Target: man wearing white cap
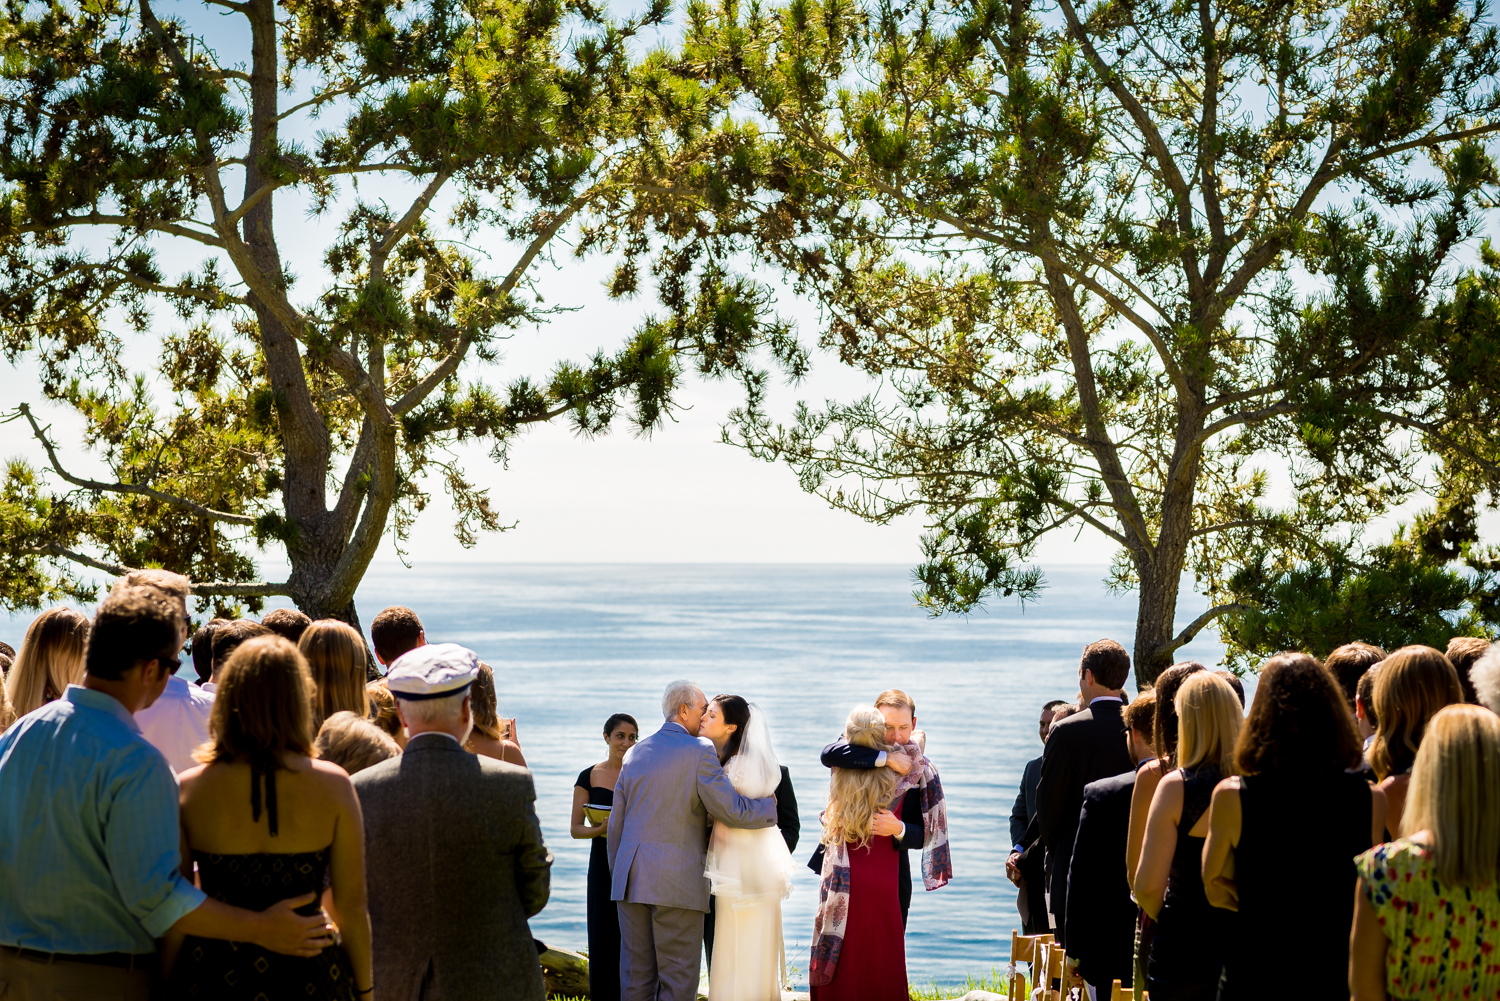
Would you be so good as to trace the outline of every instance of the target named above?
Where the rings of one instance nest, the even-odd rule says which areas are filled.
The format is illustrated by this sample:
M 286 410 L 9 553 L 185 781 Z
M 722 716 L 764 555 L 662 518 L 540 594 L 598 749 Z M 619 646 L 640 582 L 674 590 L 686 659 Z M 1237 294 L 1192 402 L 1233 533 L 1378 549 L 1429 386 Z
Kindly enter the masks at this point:
M 533 777 L 525 768 L 467 752 L 462 747 L 472 727 L 469 691 L 478 674 L 478 656 L 455 643 L 420 646 L 393 661 L 386 680 L 410 739 L 404 753 L 353 776 L 365 819 L 369 904 L 375 948 L 374 983 L 381 1001 L 510 999 L 544 1001 L 545 989 L 527 918 L 541 910 L 549 896 L 551 856 L 544 843 L 535 810 Z

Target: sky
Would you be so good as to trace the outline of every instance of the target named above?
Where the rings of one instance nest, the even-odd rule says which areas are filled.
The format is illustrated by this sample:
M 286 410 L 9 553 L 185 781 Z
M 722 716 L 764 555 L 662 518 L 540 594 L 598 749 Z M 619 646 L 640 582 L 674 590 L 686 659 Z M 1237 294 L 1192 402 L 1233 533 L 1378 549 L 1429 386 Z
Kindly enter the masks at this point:
M 791 469 L 764 463 L 720 441 L 721 425 L 739 399 L 736 386 L 687 377 L 671 420 L 648 437 L 636 437 L 624 426 L 594 440 L 581 439 L 562 423 L 531 429 L 512 447 L 508 469 L 491 462 L 481 446 L 457 452 L 470 481 L 490 489 L 494 508 L 513 530 L 481 535 L 475 548 L 465 551 L 453 537 L 451 509 L 441 488 L 433 487 L 433 503 L 419 520 L 406 550 L 414 569 L 459 559 L 497 562 L 870 563 L 916 565 L 922 520 L 913 516 L 885 526 L 871 525 L 801 490 Z M 549 303 L 573 308 L 543 324 L 514 331 L 500 362 L 483 373 L 490 385 L 502 385 L 521 373 L 543 378 L 561 358 L 582 359 L 597 349 L 614 350 L 654 305 L 649 294 L 628 302 L 611 301 L 603 291 L 608 265 L 564 259 L 561 264 L 539 264 L 538 288 Z M 0 366 L 0 410 L 29 399 L 43 419 L 52 421 L 66 461 L 76 474 L 102 473 L 102 467 L 79 450 L 78 423 L 68 412 L 39 400 L 32 371 Z M 876 385 L 825 355 L 816 355 L 811 375 L 799 385 L 776 384 L 768 398 L 771 415 L 786 420 L 797 400 L 853 399 Z M 1114 546 L 1093 531 L 1052 533 L 1034 558 L 1040 566 L 1094 566 L 1103 575 Z M 308 296 L 320 285 L 321 221 L 307 220 L 300 231 L 287 224 L 297 207 L 277 205 L 284 232 L 310 238 L 283 238 L 283 247 Z M 807 340 L 813 340 L 820 322 L 817 309 L 771 275 L 761 276 L 779 288 L 778 310 L 796 320 Z M 22 457 L 38 464 L 45 457 L 18 424 L 0 425 L 0 458 Z M 413 192 L 398 182 L 365 184 L 365 197 L 385 197 L 399 207 Z M 506 248 L 494 238 L 480 238 L 473 249 L 493 255 L 495 270 L 508 268 Z M 264 571 L 273 580 L 285 572 L 284 556 L 272 549 L 264 554 Z M 207 21 L 209 39 L 229 52 L 238 41 Z M 183 325 L 169 310 L 157 309 L 158 336 Z M 392 563 L 399 557 L 388 537 L 377 560 Z M 144 343 L 137 358 L 142 369 L 153 360 L 154 349 Z M 175 263 L 196 264 L 198 247 Z

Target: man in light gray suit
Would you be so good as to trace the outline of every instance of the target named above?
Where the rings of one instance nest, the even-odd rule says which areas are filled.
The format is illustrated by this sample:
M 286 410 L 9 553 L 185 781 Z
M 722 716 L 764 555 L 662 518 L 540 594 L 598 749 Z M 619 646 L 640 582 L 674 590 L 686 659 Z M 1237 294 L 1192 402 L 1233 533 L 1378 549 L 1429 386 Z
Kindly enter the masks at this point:
M 404 754 L 361 771 L 353 777 L 365 821 L 368 896 L 374 944 L 374 984 L 380 1001 L 543 1001 L 546 993 L 537 953 L 526 919 L 541 910 L 549 897 L 551 856 L 541 838 L 531 773 L 521 767 L 470 753 L 462 746 L 472 727 L 469 690 L 479 671 L 476 654 L 453 643 L 423 646 L 394 660 L 387 680 L 410 738 Z
M 696 735 L 708 704 L 702 690 L 688 681 L 669 684 L 663 699 L 664 725 L 628 752 L 616 785 L 607 838 L 613 898 L 617 902 L 621 932 L 621 981 L 623 1001 L 695 1001 L 705 918 L 709 903 L 709 883 L 704 875 L 708 816 L 735 829 L 772 828 L 776 823 L 775 798 L 749 799 L 738 794 L 724 774 L 711 742 Z

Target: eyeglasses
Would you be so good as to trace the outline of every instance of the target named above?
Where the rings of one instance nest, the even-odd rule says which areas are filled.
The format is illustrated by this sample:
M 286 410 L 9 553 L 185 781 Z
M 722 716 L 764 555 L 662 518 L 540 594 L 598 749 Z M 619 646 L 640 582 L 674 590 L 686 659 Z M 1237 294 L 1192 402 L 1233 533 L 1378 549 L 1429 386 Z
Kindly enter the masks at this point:
M 175 675 L 181 665 L 182 661 L 180 657 L 159 655 L 156 659 L 160 665 L 165 665 L 170 664 L 171 666 L 168 675 Z

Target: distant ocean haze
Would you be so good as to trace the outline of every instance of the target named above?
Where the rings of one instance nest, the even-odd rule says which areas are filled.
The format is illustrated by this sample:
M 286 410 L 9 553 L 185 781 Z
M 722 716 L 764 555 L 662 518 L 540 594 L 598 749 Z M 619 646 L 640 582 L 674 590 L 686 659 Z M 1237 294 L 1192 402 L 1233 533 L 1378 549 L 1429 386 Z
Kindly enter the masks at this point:
M 802 825 L 795 890 L 783 906 L 788 963 L 804 986 L 818 880 L 804 865 L 817 843 L 828 781 L 818 759 L 821 747 L 839 737 L 848 711 L 890 687 L 912 695 L 947 797 L 954 876 L 952 884 L 929 894 L 920 887 L 919 862 L 906 944 L 911 982 L 953 984 L 1006 964 L 1010 931 L 1021 926 L 1003 864 L 1009 847 L 1008 818 L 1024 763 L 1041 752 L 1036 723 L 1043 702 L 1077 695 L 1077 659 L 1084 645 L 1105 636 L 1132 647 L 1136 598 L 1107 594 L 1102 568 L 1050 567 L 1041 600 L 1024 607 L 1005 600 L 967 617 L 932 618 L 913 604 L 910 568 L 902 565 L 419 564 L 413 570 L 391 563 L 373 566 L 356 598 L 364 626 L 385 606 L 404 603 L 419 612 L 430 641 L 462 642 L 494 668 L 502 716 L 517 716 L 519 736 L 536 781 L 538 813 L 554 860 L 551 901 L 530 923 L 534 935 L 552 946 L 586 949 L 585 885 L 590 843 L 569 837 L 573 785 L 580 771 L 606 756 L 601 726 L 614 711 L 635 715 L 646 737 L 661 725 L 661 691 L 671 679 L 691 678 L 712 694 L 739 693 L 765 710 L 778 756 L 794 778 Z M 1211 631 L 1177 655 L 1214 664 L 1223 654 Z M 13 616 L 4 637 L 17 646 L 30 616 Z M 1200 612 L 1202 600 L 1184 593 L 1178 625 Z

